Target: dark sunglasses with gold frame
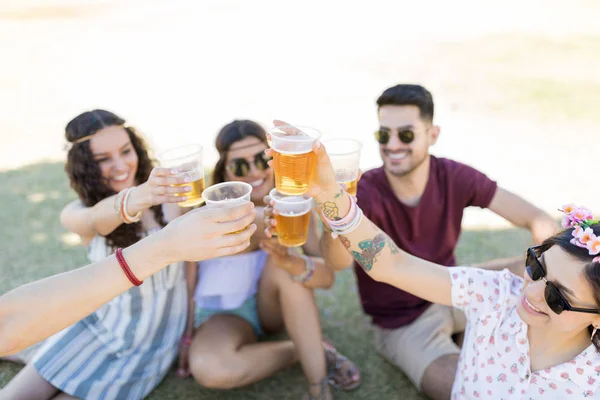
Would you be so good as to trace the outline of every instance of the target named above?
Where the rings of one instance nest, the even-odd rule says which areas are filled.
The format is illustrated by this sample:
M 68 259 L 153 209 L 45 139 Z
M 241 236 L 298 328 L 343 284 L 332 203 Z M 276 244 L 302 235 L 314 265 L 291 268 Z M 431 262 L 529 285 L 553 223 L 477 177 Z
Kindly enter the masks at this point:
M 380 127 L 375 133 L 375 138 L 380 144 L 384 145 L 388 143 L 391 137 L 391 129 L 386 127 Z M 410 144 L 414 139 L 415 135 L 413 130 L 404 128 L 398 128 L 398 137 L 401 142 L 405 144 Z

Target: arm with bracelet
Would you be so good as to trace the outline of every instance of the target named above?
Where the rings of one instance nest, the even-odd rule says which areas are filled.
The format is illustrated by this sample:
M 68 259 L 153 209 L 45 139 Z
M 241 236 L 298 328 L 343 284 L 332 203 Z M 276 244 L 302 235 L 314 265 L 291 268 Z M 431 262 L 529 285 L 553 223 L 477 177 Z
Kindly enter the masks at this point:
M 349 255 L 375 280 L 387 283 L 431 302 L 451 306 L 451 281 L 447 268 L 415 257 L 403 251 L 380 229 L 365 217 L 353 198 L 346 193 L 340 193 L 340 188 L 335 179 L 335 175 L 324 146 L 320 145 L 314 150 L 317 155 L 317 173 L 308 191 L 315 199 L 322 212 L 324 224 L 329 225 L 331 240 L 338 240 Z
M 0 297 L 0 356 L 15 353 L 54 334 L 76 322 L 135 285 L 141 285 L 145 279 L 171 263 L 183 260 L 201 260 L 236 254 L 248 247 L 250 238 L 256 229 L 253 203 L 248 202 L 232 208 L 215 209 L 208 207 L 192 211 L 172 221 L 162 230 L 146 237 L 130 247 L 118 251 L 113 255 L 84 267 L 21 286 Z M 50 323 L 39 323 L 41 319 Z
M 95 235 L 107 236 L 122 224 L 132 224 L 140 221 L 143 211 L 153 206 L 165 203 L 173 203 L 180 202 L 186 198 L 180 195 L 192 189 L 188 186 L 176 187 L 171 185 L 189 183 L 189 178 L 180 176 L 176 173 L 166 168 L 155 167 L 150 174 L 148 181 L 137 186 L 127 188 L 114 195 L 108 197 L 91 206 L 87 206 L 80 200 L 76 200 L 65 206 L 60 215 L 61 224 L 66 229 L 79 235 L 84 245 L 88 244 Z

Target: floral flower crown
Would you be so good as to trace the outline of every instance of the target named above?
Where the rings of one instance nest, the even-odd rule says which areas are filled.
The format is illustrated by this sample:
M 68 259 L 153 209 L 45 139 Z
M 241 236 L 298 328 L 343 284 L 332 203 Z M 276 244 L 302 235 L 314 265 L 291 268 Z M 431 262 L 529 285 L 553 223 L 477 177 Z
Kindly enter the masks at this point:
M 600 236 L 595 235 L 591 226 L 600 222 L 594 219 L 591 211 L 583 207 L 578 207 L 573 204 L 567 204 L 559 210 L 565 214 L 562 219 L 562 227 L 564 228 L 575 227 L 572 233 L 573 237 L 570 242 L 579 247 L 587 249 L 590 255 L 596 255 L 600 253 Z M 600 256 L 594 258 L 592 262 L 600 262 Z

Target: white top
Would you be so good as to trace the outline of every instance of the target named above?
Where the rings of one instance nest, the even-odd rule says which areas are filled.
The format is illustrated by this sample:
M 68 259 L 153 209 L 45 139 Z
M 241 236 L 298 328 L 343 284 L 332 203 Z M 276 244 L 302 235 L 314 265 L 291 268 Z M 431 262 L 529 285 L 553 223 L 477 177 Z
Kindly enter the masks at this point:
M 197 307 L 210 309 L 225 310 L 235 309 L 240 306 L 250 297 L 257 293 L 259 281 L 266 261 L 267 255 L 263 250 L 217 258 L 204 261 L 198 263 L 198 279 L 194 299 Z
M 505 270 L 500 272 L 483 270 L 476 268 L 453 267 L 449 269 L 452 283 L 452 301 L 454 306 L 464 311 L 467 318 L 467 327 L 452 393 L 452 399 L 596 399 L 600 399 L 600 354 L 592 344 L 571 361 L 547 369 L 532 372 L 530 368 L 530 356 L 527 332 L 528 326 L 520 318 L 515 308 L 521 298 L 523 279 Z

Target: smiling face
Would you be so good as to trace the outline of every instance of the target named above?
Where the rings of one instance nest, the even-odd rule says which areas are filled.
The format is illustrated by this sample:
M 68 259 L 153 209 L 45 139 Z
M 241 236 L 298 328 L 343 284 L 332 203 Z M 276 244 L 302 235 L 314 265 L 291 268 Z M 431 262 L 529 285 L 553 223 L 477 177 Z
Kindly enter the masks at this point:
M 93 155 L 93 158 L 100 168 L 102 176 L 113 191 L 119 192 L 136 184 L 135 179 L 138 167 L 138 157 L 127 132 L 122 126 L 109 126 L 96 132 L 90 140 L 90 149 Z
M 385 144 L 380 144 L 380 154 L 383 161 L 385 170 L 392 175 L 399 177 L 409 174 L 429 159 L 429 147 L 435 143 L 439 134 L 439 128 L 426 121 L 421 118 L 419 108 L 414 105 L 384 105 L 379 108 L 378 116 L 379 116 L 380 129 L 389 131 L 389 141 Z M 399 131 L 411 131 L 415 138 L 409 143 L 404 143 L 399 139 Z
M 600 322 L 600 315 L 571 311 L 564 311 L 560 314 L 553 313 L 545 299 L 546 284 L 543 279 L 534 282 L 526 271 L 521 300 L 517 306 L 517 312 L 523 321 L 531 327 L 536 327 L 562 333 L 576 335 L 586 331 L 589 325 L 597 326 Z M 591 286 L 584 275 L 585 263 L 575 259 L 562 250 L 559 246 L 555 245 L 541 255 L 539 260 L 546 269 L 546 279 L 555 284 L 572 307 L 598 309 Z
M 273 171 L 270 167 L 264 168 L 259 160 L 259 167 L 257 167 L 255 160 L 263 155 L 268 145 L 255 136 L 249 136 L 233 143 L 229 148 L 227 155 L 225 166 L 225 177 L 227 181 L 239 181 L 248 183 L 253 187 L 251 199 L 254 203 L 260 203 L 274 186 L 274 178 Z M 237 176 L 236 171 L 244 174 L 244 176 Z M 243 166 L 240 168 L 236 168 L 236 164 Z

